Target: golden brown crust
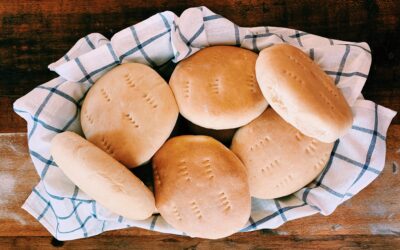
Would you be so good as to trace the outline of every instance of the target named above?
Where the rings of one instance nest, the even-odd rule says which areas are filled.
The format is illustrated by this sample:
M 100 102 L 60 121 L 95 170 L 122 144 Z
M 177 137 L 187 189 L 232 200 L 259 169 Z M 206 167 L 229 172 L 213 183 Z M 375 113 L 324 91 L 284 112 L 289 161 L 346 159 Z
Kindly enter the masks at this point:
M 87 139 L 102 149 L 128 167 L 135 167 L 149 160 L 168 138 L 174 127 L 179 111 L 172 92 L 167 83 L 152 69 L 148 66 L 136 63 L 127 63 L 119 66 L 102 76 L 89 91 L 83 103 L 81 114 L 81 122 L 83 131 Z
M 300 189 L 313 180 L 322 170 L 329 158 L 334 143 L 323 143 L 304 135 L 299 131 L 281 118 L 272 108 L 268 108 L 262 115 L 247 125 L 239 129 L 236 133 L 232 141 L 231 150 L 239 157 L 246 167 L 248 171 L 250 192 L 253 197 L 268 199 L 276 198 L 288 195 Z
M 233 153 L 219 142 L 208 136 L 180 136 L 168 140 L 153 158 L 153 166 L 155 185 L 156 207 L 165 220 L 175 228 L 184 232 L 193 237 L 198 237 L 215 239 L 224 237 L 234 233 L 241 229 L 249 219 L 251 203 L 245 167 Z
M 256 69 L 257 79 L 263 94 L 271 106 L 279 115 L 306 135 L 317 139 L 324 142 L 332 142 L 345 134 L 352 125 L 353 117 L 351 110 L 341 92 L 335 85 L 332 79 L 315 63 L 305 54 L 300 50 L 290 45 L 284 44 L 280 44 L 265 49 L 260 52 L 256 65 Z
M 246 124 L 260 115 L 267 106 L 267 103 L 262 94 L 256 81 L 255 72 L 255 65 L 257 54 L 248 50 L 230 46 L 215 46 L 203 49 L 178 64 L 171 77 L 170 84 L 176 98 L 181 114 L 187 119 L 193 123 L 205 128 L 214 129 L 227 129 L 240 127 Z
M 54 137 L 51 144 L 51 152 L 55 162 L 69 179 L 89 196 L 111 211 L 130 219 L 135 220 L 142 220 L 150 217 L 155 210 L 155 203 L 153 194 L 143 183 L 125 167 L 106 153 L 88 141 L 73 132 L 63 132 Z

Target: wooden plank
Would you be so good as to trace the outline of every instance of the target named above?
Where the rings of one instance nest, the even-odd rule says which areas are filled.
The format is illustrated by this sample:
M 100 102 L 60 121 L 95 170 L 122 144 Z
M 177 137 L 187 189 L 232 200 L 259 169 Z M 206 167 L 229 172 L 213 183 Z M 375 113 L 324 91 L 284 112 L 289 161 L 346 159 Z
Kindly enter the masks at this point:
M 389 128 L 388 136 L 386 165 L 383 172 L 375 181 L 359 194 L 339 207 L 332 215 L 326 217 L 318 215 L 289 222 L 275 230 L 264 230 L 263 234 L 280 235 L 299 235 L 303 236 L 320 235 L 396 235 L 400 234 L 400 217 L 398 201 L 400 200 L 399 172 L 400 158 L 400 125 L 394 125 Z M 20 208 L 26 198 L 37 182 L 38 178 L 27 152 L 26 135 L 22 133 L 10 133 L 8 134 L 0 134 L 0 153 L 1 157 L 0 166 L 0 195 L 1 199 L 0 210 L 0 236 L 49 236 L 48 232 L 36 221 Z M 103 235 L 108 236 L 146 236 L 151 235 L 160 237 L 159 233 L 138 229 L 128 229 L 108 232 Z M 174 236 L 169 237 L 182 238 Z
M 52 78 L 56 75 L 48 71 L 47 65 L 60 57 L 81 37 L 93 32 L 99 32 L 109 37 L 116 32 L 130 25 L 138 22 L 160 11 L 170 10 L 179 15 L 185 9 L 192 6 L 204 5 L 242 26 L 254 26 L 265 25 L 289 27 L 332 38 L 354 41 L 366 41 L 371 45 L 373 56 L 373 63 L 364 93 L 367 98 L 393 109 L 400 110 L 400 86 L 397 81 L 400 70 L 400 48 L 397 44 L 400 39 L 399 25 L 400 7 L 396 0 L 371 2 L 357 1 L 331 1 L 321 4 L 319 0 L 287 1 L 282 2 L 270 0 L 238 1 L 233 0 L 192 2 L 174 0 L 136 1 L 115 1 L 111 0 L 89 1 L 47 1 L 14 1 L 0 0 L 0 69 L 0 96 L 21 96 L 37 85 Z M 396 116 L 395 123 L 400 123 L 400 116 Z
M 26 134 L 22 133 L 16 134 L 4 134 L 4 133 L 0 135 L 0 154 L 1 158 L 0 163 L 0 226 L 0 236 L 9 235 L 19 235 L 18 231 L 27 232 L 31 235 L 43 232 L 43 228 L 36 222 L 34 218 L 20 208 L 23 203 L 30 193 L 33 187 L 35 186 L 39 179 L 33 166 L 28 151 Z
M 14 96 L 0 96 L 0 133 L 21 132 L 26 132 L 27 130 L 27 126 L 25 120 L 23 119 L 19 116 L 13 111 L 13 104 L 16 99 L 18 99 L 18 97 Z
M 187 237 L 172 237 L 168 235 L 136 236 L 131 236 L 109 237 L 104 236 L 79 240 L 64 242 L 55 242 L 49 237 L 0 237 L 0 249 L 6 250 L 11 249 L 38 249 L 42 250 L 53 249 L 58 249 L 54 246 L 63 246 L 63 249 L 137 249 L 143 250 L 152 249 L 185 249 L 235 249 L 239 250 L 250 249 L 313 249 L 317 250 L 324 249 L 375 249 L 396 250 L 400 248 L 400 237 L 396 236 L 345 235 L 325 236 L 290 236 L 264 235 L 260 233 L 250 233 L 246 234 L 238 234 L 222 240 L 212 240 L 194 239 Z

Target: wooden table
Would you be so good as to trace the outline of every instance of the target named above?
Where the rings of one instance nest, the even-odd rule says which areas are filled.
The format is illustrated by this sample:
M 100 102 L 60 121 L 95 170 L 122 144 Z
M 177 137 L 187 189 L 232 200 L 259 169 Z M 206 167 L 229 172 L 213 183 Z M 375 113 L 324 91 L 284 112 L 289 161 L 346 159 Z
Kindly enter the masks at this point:
M 61 243 L 57 241 L 34 219 L 20 208 L 38 179 L 28 154 L 25 122 L 12 111 L 12 103 L 37 85 L 56 76 L 47 70 L 47 65 L 60 57 L 81 37 L 92 32 L 99 32 L 109 37 L 116 32 L 163 10 L 170 10 L 179 15 L 187 7 L 204 5 L 242 26 L 255 26 L 264 25 L 289 27 L 332 38 L 353 41 L 367 41 L 372 48 L 373 62 L 370 74 L 363 92 L 366 98 L 395 110 L 400 111 L 400 1 L 267 1 L 253 0 L 249 1 L 233 0 L 181 1 L 177 0 L 135 1 L 65 1 L 61 0 L 19 1 L 0 0 L 0 199 L 0 249 L 16 248 L 21 249 L 31 247 L 45 249 L 63 245 L 67 248 L 82 249 L 99 247 L 113 249 L 119 248 L 150 249 L 156 248 L 221 249 L 233 248 L 242 249 L 284 248 L 299 247 L 320 249 L 345 247 L 356 248 L 373 247 L 383 249 L 400 249 L 400 116 L 396 116 L 387 136 L 387 156 L 385 170 L 370 186 L 338 208 L 333 214 L 327 217 L 318 215 L 289 222 L 277 229 L 236 234 L 225 239 L 212 241 L 177 236 L 136 229 L 108 232 L 92 238 Z

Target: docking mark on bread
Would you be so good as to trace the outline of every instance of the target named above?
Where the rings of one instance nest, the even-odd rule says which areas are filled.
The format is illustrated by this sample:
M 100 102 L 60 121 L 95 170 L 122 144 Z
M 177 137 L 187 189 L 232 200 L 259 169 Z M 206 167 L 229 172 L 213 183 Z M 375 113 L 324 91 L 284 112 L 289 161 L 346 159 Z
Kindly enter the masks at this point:
M 268 136 L 266 136 L 260 140 L 256 143 L 250 147 L 250 151 L 253 151 L 258 148 L 262 146 L 266 143 L 270 142 L 271 140 L 272 139 Z
M 289 54 L 284 53 L 288 58 L 296 64 L 300 66 L 303 70 L 307 70 L 309 69 L 305 66 L 294 57 L 291 55 L 287 55 Z M 300 52 L 299 55 L 302 55 Z M 307 58 L 309 59 L 308 56 Z
M 102 95 L 108 103 L 109 101 L 110 103 L 111 99 L 110 96 L 104 88 L 101 88 L 100 91 Z
M 308 154 L 315 153 L 317 148 L 316 145 L 316 141 L 317 140 L 313 139 L 311 141 L 305 149 L 305 150 Z
M 324 86 L 327 88 L 328 92 L 334 96 L 336 98 L 338 98 L 338 94 L 336 90 L 335 92 L 335 88 L 332 85 L 332 82 L 334 85 L 333 79 L 326 74 L 323 74 L 323 76 L 325 80 L 326 81 L 322 81 Z M 331 84 L 329 84 L 330 82 Z
M 153 172 L 155 181 L 157 185 L 161 185 L 161 179 L 159 175 L 158 170 L 156 166 L 157 165 L 153 165 Z
M 143 94 L 143 96 L 142 96 L 145 101 L 154 108 L 154 109 L 158 107 L 158 106 L 153 97 L 151 96 L 149 95 L 151 94 Z
M 205 168 L 205 172 L 208 179 L 211 180 L 215 177 L 212 169 L 211 163 L 209 159 L 204 159 L 202 162 L 202 163 Z
M 190 96 L 190 82 L 188 81 L 186 81 L 183 88 L 184 96 L 185 98 L 189 98 Z
M 269 172 L 273 170 L 275 168 L 280 166 L 280 164 L 278 160 L 276 159 L 270 163 L 266 166 L 262 168 L 261 167 L 261 172 L 264 173 L 267 171 Z
M 326 163 L 330 156 L 330 154 L 329 153 L 325 153 L 314 166 L 314 168 L 317 172 L 318 171 L 322 168 L 325 167 Z
M 195 215 L 199 220 L 203 218 L 201 217 L 203 217 L 199 207 L 196 201 L 194 200 L 189 204 L 191 205 L 191 209 Z
M 317 74 L 313 71 L 311 70 L 310 72 L 314 77 L 319 79 L 322 84 L 322 85 L 330 94 L 336 98 L 338 98 L 338 94 L 336 90 L 335 92 L 335 88 L 333 83 L 333 79 L 331 78 L 326 74 L 325 73 L 321 74 Z M 322 78 L 321 76 L 322 74 Z
M 101 144 L 103 149 L 109 154 L 113 156 L 114 156 L 114 150 L 110 142 L 108 142 L 106 138 L 103 135 L 101 138 Z
M 217 79 L 215 79 L 215 81 L 210 83 L 210 88 L 211 86 L 212 93 L 217 94 L 221 93 L 220 92 L 220 81 L 217 77 Z
M 290 174 L 288 175 L 282 179 L 282 181 L 274 187 L 278 188 L 288 185 L 289 183 L 293 181 L 293 176 Z
M 301 84 L 302 85 L 304 85 L 305 82 L 301 79 L 299 79 L 299 77 L 293 73 L 288 71 L 284 69 L 283 71 L 282 69 L 282 73 L 290 77 Z
M 91 124 L 95 123 L 94 122 L 94 119 L 88 114 L 86 109 L 85 108 L 83 112 L 85 117 L 89 122 Z
M 251 92 L 255 93 L 257 92 L 256 87 L 256 83 L 257 85 L 255 78 L 255 76 L 251 74 L 252 75 L 248 75 L 248 79 L 246 84 L 250 89 Z
M 325 166 L 325 160 L 326 159 L 322 158 L 314 165 L 314 170 L 318 171 Z
M 302 141 L 302 140 L 304 137 L 304 135 L 299 131 L 297 131 L 297 133 L 295 135 L 297 141 Z
M 129 87 L 134 88 L 136 87 L 135 83 L 133 82 L 131 73 L 128 73 L 124 75 L 125 81 L 125 82 Z
M 186 162 L 187 161 L 183 160 L 178 164 L 178 173 L 181 177 L 185 179 L 185 181 L 191 181 L 191 177 L 189 176 L 188 167 L 186 166 Z
M 319 95 L 330 108 L 330 109 L 333 113 L 336 109 L 336 108 L 332 103 L 326 96 L 321 93 Z
M 224 193 L 226 192 L 220 192 L 218 195 L 218 199 L 222 206 L 224 211 L 227 211 L 231 209 L 232 207 L 230 202 L 226 194 Z
M 139 128 L 139 124 L 138 124 L 130 113 L 123 113 L 123 117 L 127 119 L 132 125 L 134 125 L 135 128 Z
M 181 215 L 178 210 L 176 206 L 177 205 L 173 205 L 173 213 L 178 221 L 181 221 L 182 219 Z

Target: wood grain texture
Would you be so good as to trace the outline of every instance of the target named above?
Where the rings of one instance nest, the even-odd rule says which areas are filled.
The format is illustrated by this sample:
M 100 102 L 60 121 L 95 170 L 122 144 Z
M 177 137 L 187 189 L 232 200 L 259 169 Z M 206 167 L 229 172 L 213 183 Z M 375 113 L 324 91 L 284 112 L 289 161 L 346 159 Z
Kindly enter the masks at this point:
M 27 125 L 25 120 L 16 114 L 13 110 L 13 102 L 18 99 L 18 96 L 0 96 L 0 133 L 19 132 L 23 132 L 27 131 Z
M 398 166 L 400 162 L 400 125 L 394 125 L 389 128 L 387 147 L 387 156 L 384 171 L 372 184 L 353 198 L 342 205 L 330 216 L 316 215 L 289 222 L 276 230 L 264 230 L 260 232 L 249 233 L 249 239 L 260 235 L 279 236 L 286 235 L 309 236 L 328 235 L 332 236 L 349 235 L 400 235 L 400 209 L 398 201 L 400 200 L 400 186 L 398 185 L 400 176 Z M 20 208 L 24 201 L 38 181 L 38 177 L 29 158 L 25 133 L 11 133 L 9 134 L 0 134 L 0 154 L 3 158 L 0 162 L 0 180 L 7 183 L 8 189 L 1 190 L 0 225 L 0 237 L 35 236 L 49 236 L 48 232 L 35 220 Z M 156 236 L 182 239 L 182 237 L 172 236 L 163 236 L 159 233 L 140 229 L 133 228 L 122 230 L 112 231 L 105 233 L 100 237 L 113 236 Z M 397 163 L 397 168 L 394 167 Z
M 256 26 L 265 25 L 289 27 L 332 38 L 353 41 L 367 41 L 371 47 L 373 56 L 373 63 L 370 74 L 363 92 L 365 97 L 395 110 L 400 110 L 400 48 L 397 44 L 400 39 L 400 5 L 396 0 L 376 1 L 326 1 L 322 3 L 318 0 L 293 1 L 259 0 L 248 1 L 236 0 L 215 1 L 211 0 L 201 1 L 156 0 L 150 1 L 115 1 L 111 0 L 71 1 L 54 0 L 29 1 L 25 0 L 15 1 L 0 0 L 0 78 L 0 97 L 9 95 L 21 96 L 37 85 L 53 78 L 56 75 L 47 69 L 47 65 L 59 58 L 80 38 L 92 32 L 99 32 L 110 38 L 117 31 L 143 20 L 159 11 L 170 10 L 179 15 L 185 8 L 203 5 L 235 22 L 241 26 Z M 395 124 L 400 122 L 400 115 L 394 119 Z M 3 126 L 0 131 L 6 131 L 12 128 Z
M 26 135 L 22 133 L 16 134 L 4 134 L 0 134 L 0 157 L 1 155 L 0 165 L 0 236 L 9 235 L 15 236 L 21 230 L 27 230 L 34 234 L 44 231 L 43 230 L 42 226 L 38 224 L 34 218 L 20 208 L 30 193 L 32 189 L 37 183 L 39 179 L 31 161 L 28 151 Z
M 106 249 L 110 250 L 117 249 L 138 249 L 142 250 L 159 249 L 192 249 L 216 250 L 225 249 L 233 249 L 237 250 L 252 249 L 313 249 L 317 250 L 322 249 L 375 249 L 396 250 L 400 248 L 400 237 L 392 236 L 347 235 L 325 236 L 278 236 L 262 235 L 262 233 L 251 233 L 247 234 L 241 233 L 224 240 L 212 240 L 193 239 L 186 237 L 175 238 L 168 235 L 136 236 L 124 236 L 115 238 L 104 236 L 60 243 L 55 243 L 65 249 Z M 53 249 L 59 249 L 50 244 L 52 241 L 50 237 L 9 237 L 5 238 L 0 238 L 0 249 L 4 250 L 13 249 L 38 249 L 42 250 Z

